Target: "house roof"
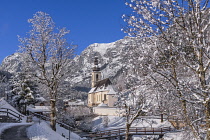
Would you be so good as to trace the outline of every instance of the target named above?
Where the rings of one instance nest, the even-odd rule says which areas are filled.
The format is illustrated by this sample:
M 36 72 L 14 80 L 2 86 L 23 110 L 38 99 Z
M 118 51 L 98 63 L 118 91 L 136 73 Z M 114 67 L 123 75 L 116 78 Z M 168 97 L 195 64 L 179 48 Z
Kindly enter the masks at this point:
M 68 105 L 73 105 L 78 106 L 85 105 L 85 102 L 80 100 L 75 100 L 77 101 L 68 101 Z
M 38 106 L 30 107 L 32 106 L 27 106 L 26 110 L 30 111 L 31 112 L 50 112 L 50 106 Z
M 108 91 L 107 95 L 108 94 L 116 94 L 116 93 L 112 87 L 112 84 L 110 80 L 109 79 L 109 78 L 102 80 L 97 82 L 95 86 L 96 87 L 94 87 L 88 92 L 91 93 L 99 92 L 104 91 Z

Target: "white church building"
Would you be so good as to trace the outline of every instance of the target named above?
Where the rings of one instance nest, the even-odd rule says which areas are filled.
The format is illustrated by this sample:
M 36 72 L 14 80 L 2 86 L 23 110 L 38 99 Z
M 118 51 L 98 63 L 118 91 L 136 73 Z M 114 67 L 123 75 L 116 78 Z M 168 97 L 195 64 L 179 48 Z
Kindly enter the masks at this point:
M 116 93 L 113 88 L 112 84 L 109 78 L 103 79 L 102 78 L 101 70 L 100 69 L 98 65 L 98 58 L 96 57 L 95 56 L 94 65 L 92 69 L 91 85 L 91 89 L 88 94 L 88 105 L 89 107 L 93 107 L 93 111 L 95 114 L 102 115 L 118 115 L 117 110 L 114 106 L 117 101 Z

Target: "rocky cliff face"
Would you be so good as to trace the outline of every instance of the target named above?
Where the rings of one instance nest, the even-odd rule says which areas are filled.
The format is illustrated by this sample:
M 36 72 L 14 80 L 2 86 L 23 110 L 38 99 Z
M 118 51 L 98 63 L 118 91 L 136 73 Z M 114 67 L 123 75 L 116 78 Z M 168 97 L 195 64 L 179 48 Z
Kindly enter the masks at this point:
M 89 45 L 82 53 L 74 58 L 74 62 L 68 66 L 71 71 L 68 76 L 66 80 L 66 84 L 71 89 L 67 90 L 66 89 L 67 94 L 71 94 L 73 92 L 83 92 L 85 95 L 89 91 L 91 84 L 90 85 L 91 74 L 94 58 L 94 57 L 98 57 L 99 59 L 99 65 L 101 68 L 103 78 L 110 78 L 114 85 L 117 84 L 117 80 L 120 75 L 122 75 L 122 72 L 125 65 L 129 65 L 127 60 L 124 54 L 126 49 L 128 46 L 130 39 L 129 37 L 122 39 L 115 42 L 109 43 L 97 43 Z M 11 73 L 15 73 L 21 71 L 21 66 L 24 62 L 23 55 L 24 54 L 16 53 L 14 54 L 9 56 L 4 59 L 0 68 L 2 70 L 7 71 Z
M 0 70 L 6 71 L 10 73 L 14 73 L 22 71 L 21 70 L 22 65 L 24 61 L 23 54 L 19 53 L 15 53 L 11 55 L 6 57 L 2 62 L 1 67 L 0 65 Z
M 99 61 L 99 66 L 101 67 L 102 75 L 102 79 L 106 78 L 110 78 L 114 85 L 115 84 L 117 83 L 117 78 L 122 74 L 124 66 L 127 65 L 128 61 L 126 60 L 125 59 L 124 52 L 126 47 L 128 47 L 127 44 L 130 40 L 129 38 L 125 38 L 115 42 L 109 43 L 98 43 L 92 44 L 85 49 L 80 55 L 75 57 L 74 62 L 75 63 L 74 67 L 69 67 L 73 70 L 72 71 L 67 79 L 72 85 L 73 87 L 77 87 L 77 89 L 81 89 L 85 87 L 86 87 L 87 91 L 89 90 L 91 85 L 90 83 L 91 73 L 93 65 L 94 57 L 98 57 Z

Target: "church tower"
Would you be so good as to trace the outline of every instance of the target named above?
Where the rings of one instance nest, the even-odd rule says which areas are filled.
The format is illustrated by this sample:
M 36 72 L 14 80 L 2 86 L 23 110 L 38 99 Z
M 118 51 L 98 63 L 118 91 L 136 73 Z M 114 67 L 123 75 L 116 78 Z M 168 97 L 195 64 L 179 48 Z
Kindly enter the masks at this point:
M 92 73 L 91 84 L 92 82 L 91 86 L 92 88 L 95 87 L 96 83 L 101 80 L 101 73 L 100 69 L 98 65 L 98 59 L 96 56 L 94 60 L 94 65 L 92 69 Z

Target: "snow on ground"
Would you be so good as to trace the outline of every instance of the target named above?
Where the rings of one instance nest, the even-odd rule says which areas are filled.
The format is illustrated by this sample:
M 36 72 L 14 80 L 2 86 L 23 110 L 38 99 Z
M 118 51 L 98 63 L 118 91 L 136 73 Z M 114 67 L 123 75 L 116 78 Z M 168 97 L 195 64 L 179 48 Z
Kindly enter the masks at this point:
M 125 124 L 126 120 L 125 117 L 112 116 L 108 116 L 108 119 L 106 118 L 107 116 L 99 116 L 93 119 L 93 131 L 100 130 L 116 129 L 119 128 L 125 128 Z M 163 127 L 173 127 L 170 122 L 166 121 L 165 120 L 162 124 L 160 120 L 161 119 L 149 119 L 143 118 L 145 119 L 141 119 L 134 121 L 134 122 L 131 127 L 156 127 L 154 128 Z M 106 125 L 105 122 L 108 122 Z M 107 127 L 104 126 L 108 125 L 107 126 Z
M 23 119 L 22 117 L 21 123 L 0 123 L 0 136 L 1 134 L 4 130 L 5 130 L 14 126 L 23 125 L 31 125 L 31 123 L 26 123 L 26 117 L 25 115 Z M 20 113 L 13 107 L 7 102 L 3 99 L 5 98 L 1 98 L 0 101 L 0 109 L 3 108 L 7 108 L 19 114 L 22 114 Z M 11 115 L 10 117 L 15 118 L 13 119 L 17 119 L 15 117 Z
M 60 134 L 61 135 L 65 136 L 65 138 L 69 138 L 69 130 L 65 129 L 66 128 L 61 127 L 58 125 L 56 125 L 56 132 Z M 76 134 L 72 132 L 70 132 L 70 140 L 82 140 L 82 138 Z
M 39 122 L 41 123 L 36 123 L 31 126 L 27 129 L 27 136 L 28 136 L 30 140 L 67 140 L 59 134 L 53 131 L 47 123 L 43 121 Z
M 25 125 L 31 125 L 27 130 L 27 136 L 28 136 L 30 140 L 67 140 L 65 139 L 69 138 L 69 131 L 63 128 L 58 125 L 57 127 L 56 125 L 57 132 L 56 132 L 52 130 L 47 122 L 40 120 L 34 117 L 33 119 L 34 123 L 0 123 L 0 135 L 1 135 L 3 131 L 14 126 Z M 70 134 L 70 139 L 73 140 L 83 140 L 78 135 L 72 132 Z M 63 134 L 65 137 L 65 138 L 61 135 Z
M 169 133 L 165 134 L 163 138 L 165 139 L 163 140 L 183 140 L 184 136 L 183 132 L 175 132 L 173 133 Z
M 35 117 L 33 117 L 33 119 L 34 123 L 26 123 L 26 115 L 21 122 L 22 123 L 0 123 L 0 134 L 5 130 L 14 126 L 23 125 L 32 125 L 27 130 L 27 136 L 32 140 L 67 140 L 65 139 L 69 137 L 69 131 L 63 128 L 58 125 L 56 126 L 57 132 L 54 132 L 50 127 L 48 123 L 44 121 L 41 121 Z M 19 114 L 20 114 L 17 110 L 8 103 L 2 98 L 0 100 L 0 108 L 6 108 L 10 109 Z M 70 138 L 73 140 L 77 140 L 81 139 L 78 135 L 72 132 L 70 134 Z M 65 138 L 61 135 L 63 134 L 66 138 Z
M 19 114 L 22 114 L 19 112 L 7 102 L 3 99 L 5 98 L 1 98 L 0 101 L 0 108 L 6 108 L 10 109 L 15 112 Z
M 0 111 L 2 107 L 3 108 L 6 108 L 11 110 L 17 113 L 17 114 L 21 114 L 20 112 L 19 112 L 12 106 L 6 101 L 5 102 L 4 98 L 1 98 L 0 101 Z M 21 121 L 23 123 L 27 122 L 26 121 L 26 115 L 25 117 L 22 113 L 23 117 L 24 116 Z M 10 117 L 14 119 L 18 119 L 12 115 L 9 114 Z
M 56 132 L 51 129 L 49 123 L 50 122 L 47 122 L 40 120 L 35 117 L 33 119 L 34 123 L 35 122 L 32 126 L 27 129 L 27 135 L 30 139 L 31 140 L 67 140 L 65 139 L 69 138 L 69 132 L 68 130 L 64 128 L 59 126 L 60 125 L 56 125 Z M 70 139 L 73 140 L 80 140 L 83 138 L 81 138 L 76 134 L 72 132 L 70 134 Z
M 164 134 L 163 139 L 164 140 L 187 140 L 184 133 L 186 132 L 183 131 L 180 131 L 176 132 L 168 133 Z M 141 135 L 136 135 L 132 137 L 133 139 L 131 140 L 146 140 L 144 139 L 149 140 L 153 140 L 153 138 L 158 138 L 158 136 L 147 135 L 145 136 L 146 135 L 139 136 Z M 189 139 L 192 140 L 196 140 L 194 139 Z
M 121 128 L 125 128 L 125 125 L 126 121 L 125 117 L 112 116 L 108 116 L 108 118 L 107 120 L 107 116 L 99 116 L 93 119 L 93 131 L 105 130 Z M 166 121 L 165 120 L 162 124 L 160 120 L 161 119 L 148 119 L 144 118 L 144 119 L 134 121 L 133 125 L 130 127 L 152 127 L 156 128 L 165 127 L 173 127 L 170 122 Z M 184 136 L 184 132 L 174 132 L 172 133 L 168 133 L 163 136 L 164 140 L 183 140 Z M 149 140 L 154 138 L 155 137 L 157 138 L 158 136 L 149 136 L 141 135 L 143 136 L 138 135 L 134 135 L 136 136 L 133 136 L 133 140 L 145 140 L 145 139 Z

